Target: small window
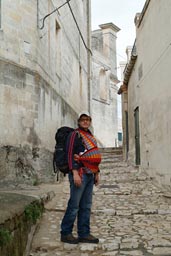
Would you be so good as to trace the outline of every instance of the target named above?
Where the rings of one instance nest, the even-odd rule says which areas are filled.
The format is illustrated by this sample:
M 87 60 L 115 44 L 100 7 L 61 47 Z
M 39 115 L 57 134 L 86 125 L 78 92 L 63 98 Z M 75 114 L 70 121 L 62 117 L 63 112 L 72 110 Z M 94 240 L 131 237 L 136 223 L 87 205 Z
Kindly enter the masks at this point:
M 100 99 L 104 101 L 107 101 L 108 90 L 107 89 L 107 80 L 106 73 L 104 69 L 101 69 L 100 72 L 99 76 L 100 84 L 99 92 L 100 94 Z
M 120 141 L 121 143 L 122 139 L 122 133 L 120 132 L 118 132 L 118 141 Z
M 29 42 L 25 41 L 24 42 L 24 51 L 26 54 L 30 54 L 31 44 Z

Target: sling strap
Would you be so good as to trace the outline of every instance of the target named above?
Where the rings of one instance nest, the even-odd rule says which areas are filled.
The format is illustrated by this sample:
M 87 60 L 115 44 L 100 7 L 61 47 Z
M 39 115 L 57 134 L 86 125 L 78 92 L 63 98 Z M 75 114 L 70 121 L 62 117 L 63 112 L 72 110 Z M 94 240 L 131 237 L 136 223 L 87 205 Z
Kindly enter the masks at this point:
M 101 161 L 101 155 L 99 150 L 97 144 L 96 140 L 94 136 L 88 132 L 85 132 L 81 130 L 79 130 L 79 132 L 81 135 L 83 139 L 83 142 L 85 146 L 86 150 L 80 157 L 79 155 L 79 161 L 81 161 L 83 163 L 84 167 L 93 172 L 94 173 L 96 173 L 99 169 L 99 165 Z

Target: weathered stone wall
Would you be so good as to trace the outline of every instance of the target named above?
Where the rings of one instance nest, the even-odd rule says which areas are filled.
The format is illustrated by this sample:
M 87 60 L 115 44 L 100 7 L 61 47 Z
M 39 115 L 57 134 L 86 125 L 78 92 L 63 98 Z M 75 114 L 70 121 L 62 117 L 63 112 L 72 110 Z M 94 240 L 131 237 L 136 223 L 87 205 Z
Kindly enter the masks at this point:
M 53 157 L 51 152 L 44 148 L 24 146 L 22 147 L 6 146 L 0 147 L 0 163 L 1 177 L 0 186 L 5 188 L 9 184 L 10 186 L 12 181 L 14 187 L 17 186 L 17 183 L 25 183 L 29 184 L 36 185 L 40 182 L 54 181 L 55 179 L 52 166 Z
M 43 200 L 39 200 L 34 197 L 29 196 L 15 193 L 5 193 L 1 192 L 0 195 L 1 210 L 0 211 L 1 215 L 0 222 L 0 255 L 3 256 L 23 256 L 23 255 L 27 256 L 30 245 L 30 241 L 32 237 L 36 227 L 37 221 L 41 216 L 43 212 L 44 206 Z M 10 206 L 10 211 L 9 209 Z
M 63 125 L 71 126 L 75 127 L 76 123 L 77 115 L 82 109 L 88 109 L 88 75 L 89 70 L 88 53 L 83 44 L 69 9 L 67 5 L 63 6 L 60 11 L 55 13 L 45 20 L 45 25 L 43 29 L 39 29 L 42 25 L 42 18 L 59 6 L 65 1 L 40 0 L 22 1 L 17 0 L 13 1 L 2 1 L 2 27 L 0 31 L 0 37 L 1 41 L 0 50 L 0 124 L 0 146 L 4 155 L 8 154 L 6 151 L 7 148 L 15 152 L 16 156 L 12 156 L 13 163 L 18 161 L 18 154 L 21 159 L 22 151 L 25 156 L 23 161 L 31 167 L 30 172 L 36 176 L 41 177 L 40 173 L 52 173 L 52 152 L 54 148 L 55 142 L 54 138 L 57 128 Z M 89 42 L 89 27 L 86 26 L 89 19 L 89 13 L 87 1 L 77 1 L 70 3 L 77 18 L 82 32 L 86 42 Z M 13 177 L 21 171 L 21 176 L 28 176 L 25 166 L 23 172 L 12 164 L 10 169 L 9 162 L 4 163 L 4 158 L 2 157 L 0 176 L 4 178 L 6 173 L 7 175 Z M 37 152 L 35 158 L 33 152 Z
M 0 101 L 1 105 L 0 113 L 1 123 L 4 125 L 0 127 L 1 143 L 5 145 L 20 145 L 22 146 L 26 144 L 36 146 L 45 145 L 50 151 L 54 142 L 54 134 L 57 127 L 67 122 L 74 126 L 74 121 L 69 120 L 69 116 L 74 117 L 74 112 L 70 107 L 54 89 L 36 72 L 34 72 L 4 61 L 0 61 L 0 69 L 1 91 Z
M 92 84 L 92 116 L 94 132 L 99 142 L 100 146 L 105 147 L 113 147 L 118 146 L 118 114 L 117 110 L 118 106 L 117 101 L 117 87 L 116 85 L 118 81 L 117 77 L 116 60 L 116 33 L 119 29 L 115 25 L 111 23 L 100 25 L 100 29 L 92 32 L 93 63 L 92 68 L 93 75 Z
M 129 160 L 134 164 L 135 156 L 135 144 L 134 111 L 137 106 L 139 106 L 140 116 L 140 141 L 141 163 L 140 167 L 151 175 L 157 178 L 160 184 L 170 188 L 171 172 L 170 174 L 171 159 L 170 155 L 171 133 L 170 129 L 171 123 L 171 110 L 170 106 L 171 102 L 170 75 L 171 52 L 170 41 L 171 36 L 170 25 L 168 22 L 170 16 L 171 2 L 167 0 L 165 1 L 150 1 L 150 3 L 139 28 L 137 28 L 137 40 L 136 42 L 138 57 L 131 76 L 128 87 L 128 98 L 129 120 L 129 139 L 130 145 Z

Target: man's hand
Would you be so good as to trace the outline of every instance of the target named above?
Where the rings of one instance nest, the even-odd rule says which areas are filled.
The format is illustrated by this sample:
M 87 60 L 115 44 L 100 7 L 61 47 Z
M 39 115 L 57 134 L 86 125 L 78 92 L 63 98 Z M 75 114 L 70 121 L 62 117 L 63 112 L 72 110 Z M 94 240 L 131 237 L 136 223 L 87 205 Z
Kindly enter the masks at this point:
M 95 175 L 94 180 L 95 178 L 95 186 L 98 186 L 99 184 L 100 179 L 99 174 L 99 173 L 98 171 Z
M 81 177 L 80 176 L 77 170 L 72 170 L 73 173 L 73 177 L 75 186 L 80 187 L 82 183 Z

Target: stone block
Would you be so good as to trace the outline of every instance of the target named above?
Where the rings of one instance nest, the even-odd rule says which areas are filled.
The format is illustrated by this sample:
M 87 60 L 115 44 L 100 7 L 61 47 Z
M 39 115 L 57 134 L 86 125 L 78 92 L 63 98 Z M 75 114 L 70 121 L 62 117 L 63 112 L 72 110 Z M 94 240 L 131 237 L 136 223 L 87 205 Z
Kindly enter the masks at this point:
M 162 215 L 166 215 L 171 214 L 171 209 L 158 209 L 158 214 Z
M 4 85 L 12 86 L 15 87 L 16 83 L 14 79 L 10 78 L 11 77 L 4 76 L 2 82 Z
M 79 246 L 80 246 L 80 250 L 83 251 L 93 251 L 97 250 L 100 246 L 101 245 L 95 244 L 87 244 L 89 243 L 85 244 L 81 244 L 81 242 Z
M 78 246 L 77 244 L 70 244 L 64 243 L 64 249 L 72 251 L 76 249 Z
M 112 252 L 107 252 L 100 254 L 103 256 L 117 256 L 118 255 L 118 251 L 114 251 Z
M 160 255 L 169 256 L 171 255 L 171 247 L 157 247 L 152 250 L 152 255 L 155 255 L 162 256 Z
M 122 242 L 120 245 L 120 249 L 134 249 L 138 248 L 139 245 L 138 242 L 133 242 L 129 241 L 131 242 Z
M 119 243 L 115 241 L 114 242 L 106 243 L 103 244 L 102 247 L 103 250 L 112 251 L 120 249 L 119 248 Z
M 144 256 L 144 255 L 142 251 L 120 251 L 120 255 L 124 255 L 124 256 L 128 255 L 133 256 Z

